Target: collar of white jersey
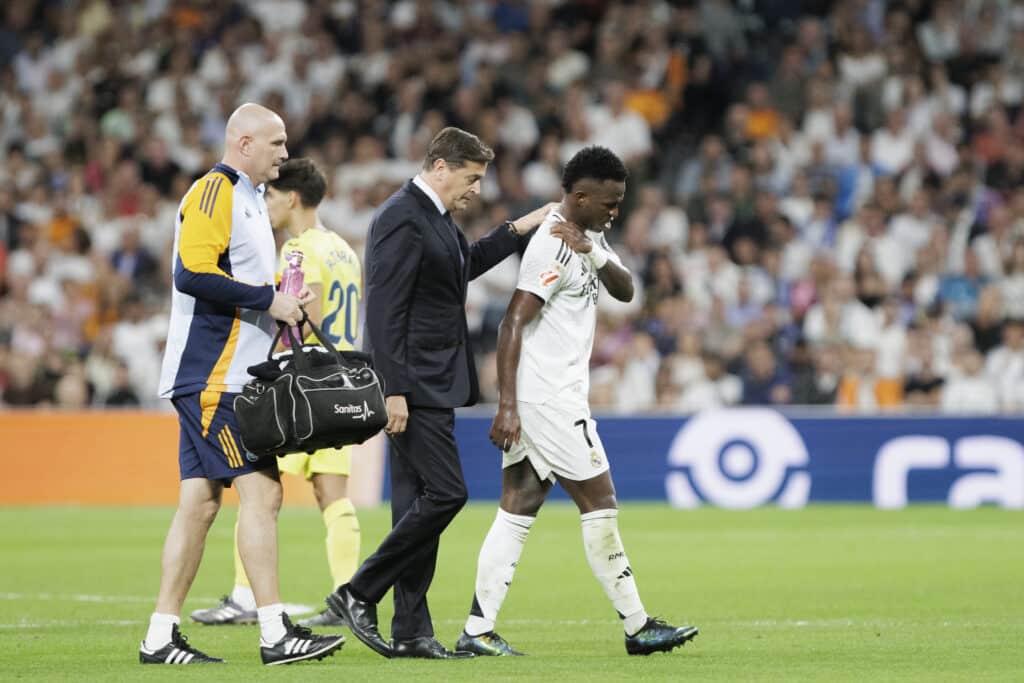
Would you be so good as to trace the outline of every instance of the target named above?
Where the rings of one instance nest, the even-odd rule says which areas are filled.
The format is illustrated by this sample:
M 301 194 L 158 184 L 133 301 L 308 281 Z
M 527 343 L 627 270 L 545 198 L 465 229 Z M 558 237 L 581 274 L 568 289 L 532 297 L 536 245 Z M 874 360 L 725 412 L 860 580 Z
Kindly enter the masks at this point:
M 223 167 L 236 175 L 244 187 L 249 188 L 256 197 L 261 197 L 265 191 L 265 184 L 255 185 L 249 175 L 243 171 L 233 167 L 221 161 L 215 166 L 215 170 L 219 167 Z
M 558 208 L 552 208 L 545 218 L 545 222 L 550 222 L 553 218 L 555 222 L 569 223 L 561 213 Z M 584 229 L 583 233 L 592 239 L 600 238 L 604 233 L 601 231 L 597 231 Z M 550 233 L 550 227 L 548 229 Z
M 265 184 L 255 185 L 250 177 L 245 172 L 235 169 L 241 179 L 244 180 L 246 185 L 250 188 L 257 197 L 262 197 L 265 191 Z

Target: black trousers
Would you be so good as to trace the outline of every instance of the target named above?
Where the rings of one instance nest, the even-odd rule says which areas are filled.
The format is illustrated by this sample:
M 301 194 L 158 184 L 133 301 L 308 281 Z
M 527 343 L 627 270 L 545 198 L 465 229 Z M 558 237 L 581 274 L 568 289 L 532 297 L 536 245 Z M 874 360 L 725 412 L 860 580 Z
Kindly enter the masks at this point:
M 393 528 L 377 549 L 356 572 L 348 584 L 358 596 L 375 603 L 379 602 L 390 588 L 394 588 L 394 615 L 391 632 L 394 640 L 402 640 L 434 635 L 426 597 L 434 574 L 440 535 L 467 501 L 467 493 L 454 435 L 454 410 L 410 407 L 406 432 L 390 438 L 391 503 Z

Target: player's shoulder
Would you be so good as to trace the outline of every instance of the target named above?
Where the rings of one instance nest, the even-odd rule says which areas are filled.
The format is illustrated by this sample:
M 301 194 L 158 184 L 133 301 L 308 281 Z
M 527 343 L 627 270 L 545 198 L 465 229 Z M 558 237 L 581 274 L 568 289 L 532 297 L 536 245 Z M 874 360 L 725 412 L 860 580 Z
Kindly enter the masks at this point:
M 536 241 L 539 245 L 543 245 L 549 247 L 561 242 L 561 239 L 552 234 L 551 230 L 558 224 L 566 222 L 560 213 L 556 210 L 552 210 L 544 219 L 537 229 L 534 236 L 531 240 L 531 245 Z
M 534 258 L 544 260 L 555 259 L 563 265 L 567 265 L 573 255 L 571 248 L 561 239 L 550 231 L 557 225 L 568 221 L 556 210 L 549 213 L 537 230 L 527 249 L 527 258 Z
M 310 245 L 314 245 L 325 252 L 330 251 L 337 251 L 346 253 L 353 252 L 348 243 L 337 233 L 319 224 L 318 226 L 304 232 L 303 235 Z
M 192 185 L 183 199 L 182 204 L 196 206 L 203 212 L 211 216 L 215 206 L 230 206 L 235 186 L 239 180 L 238 172 L 220 162 L 197 179 Z M 226 202 L 222 202 L 224 198 L 228 198 Z
M 556 224 L 567 222 L 559 209 L 555 208 L 548 212 L 538 228 L 538 232 L 542 230 L 549 235 L 551 230 Z
M 237 171 L 222 163 L 218 163 L 204 173 L 196 182 L 193 189 L 197 186 L 202 187 L 208 186 L 212 188 L 227 185 L 225 186 L 231 187 L 237 184 L 239 180 L 239 175 Z
M 342 256 L 345 262 L 356 267 L 360 267 L 360 262 L 358 254 L 356 252 L 346 240 L 339 235 L 335 235 L 337 250 Z
M 338 233 L 325 227 L 322 227 L 317 230 L 320 233 L 321 239 L 337 249 L 347 253 L 354 253 L 354 251 L 348 242 Z
M 282 254 L 287 254 L 293 251 L 300 251 L 303 255 L 304 262 L 309 263 L 317 261 L 322 250 L 322 243 L 316 240 L 312 230 L 307 230 L 297 236 L 290 237 L 281 247 Z
M 314 259 L 324 259 L 329 255 L 334 255 L 326 261 L 337 261 L 339 257 L 342 262 L 359 264 L 355 252 L 345 240 L 335 232 L 319 225 L 302 233 L 296 240 L 296 247 L 304 252 L 307 258 Z

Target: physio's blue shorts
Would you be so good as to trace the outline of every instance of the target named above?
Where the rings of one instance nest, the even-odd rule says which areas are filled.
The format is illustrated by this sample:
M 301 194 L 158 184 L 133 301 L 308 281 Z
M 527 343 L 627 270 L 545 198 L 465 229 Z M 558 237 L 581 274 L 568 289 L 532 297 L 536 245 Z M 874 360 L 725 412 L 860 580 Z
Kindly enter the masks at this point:
M 172 398 L 172 402 L 179 416 L 180 433 L 179 442 L 179 466 L 181 479 L 202 478 L 219 481 L 228 487 L 235 477 L 261 470 L 273 469 L 273 474 L 277 475 L 277 458 L 266 458 L 257 464 L 256 458 L 242 447 L 239 431 L 233 410 L 233 403 L 236 393 L 225 393 L 209 391 Z

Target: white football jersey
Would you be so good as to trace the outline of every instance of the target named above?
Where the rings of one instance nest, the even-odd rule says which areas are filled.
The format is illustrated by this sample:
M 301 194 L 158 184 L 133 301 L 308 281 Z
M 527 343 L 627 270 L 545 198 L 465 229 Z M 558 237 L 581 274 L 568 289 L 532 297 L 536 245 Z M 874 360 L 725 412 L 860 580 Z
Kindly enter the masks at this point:
M 556 209 L 549 214 L 529 243 L 522 260 L 517 289 L 532 293 L 543 299 L 545 303 L 538 316 L 525 327 L 517 376 L 517 400 L 531 403 L 544 403 L 554 398 L 579 403 L 586 403 L 589 391 L 589 365 L 596 324 L 596 308 L 600 284 L 597 273 L 586 256 L 577 254 L 564 242 L 550 233 L 551 227 L 565 220 Z M 599 232 L 587 231 L 588 237 L 607 251 L 611 260 L 622 264 Z

